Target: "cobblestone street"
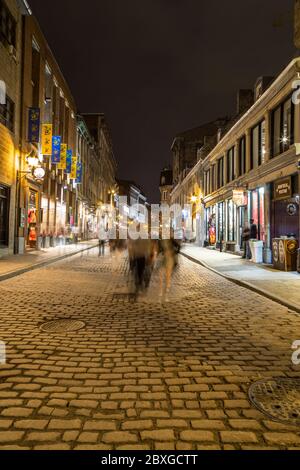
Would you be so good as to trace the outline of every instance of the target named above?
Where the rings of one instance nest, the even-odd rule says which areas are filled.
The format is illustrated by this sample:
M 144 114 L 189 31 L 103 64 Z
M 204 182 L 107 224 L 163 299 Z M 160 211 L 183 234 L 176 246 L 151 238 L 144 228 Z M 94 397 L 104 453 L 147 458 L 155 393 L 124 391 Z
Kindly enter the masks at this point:
M 300 338 L 300 316 L 286 308 L 222 278 L 182 257 L 174 275 L 170 302 L 159 303 L 157 272 L 153 277 L 148 295 L 134 302 L 125 294 L 130 291 L 127 259 L 98 258 L 95 249 L 0 283 L 0 340 L 6 344 L 7 363 L 0 366 L 0 449 L 133 449 L 177 450 L 228 449 L 300 449 L 300 428 L 270 421 L 250 404 L 247 393 L 250 383 L 258 379 L 277 376 L 300 377 L 300 366 L 292 366 L 292 342 Z M 67 318 L 83 321 L 86 327 L 74 332 L 54 333 L 43 332 L 39 327 L 47 321 Z

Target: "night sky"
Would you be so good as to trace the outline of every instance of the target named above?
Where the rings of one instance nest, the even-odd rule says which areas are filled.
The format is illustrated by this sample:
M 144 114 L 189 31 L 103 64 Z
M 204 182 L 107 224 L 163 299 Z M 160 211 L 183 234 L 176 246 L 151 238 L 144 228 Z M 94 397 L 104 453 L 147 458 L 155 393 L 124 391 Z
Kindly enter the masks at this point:
M 171 161 L 170 146 L 175 135 L 184 130 L 195 127 L 203 123 L 234 112 L 236 99 L 236 91 L 240 88 L 252 88 L 257 76 L 278 74 L 297 53 L 293 45 L 293 0 L 72 0 L 28 0 L 34 13 L 38 18 L 45 35 L 68 82 L 81 112 L 105 112 L 112 132 L 115 156 L 119 167 L 119 177 L 134 180 L 143 187 L 151 202 L 158 202 L 159 173 L 162 167 Z

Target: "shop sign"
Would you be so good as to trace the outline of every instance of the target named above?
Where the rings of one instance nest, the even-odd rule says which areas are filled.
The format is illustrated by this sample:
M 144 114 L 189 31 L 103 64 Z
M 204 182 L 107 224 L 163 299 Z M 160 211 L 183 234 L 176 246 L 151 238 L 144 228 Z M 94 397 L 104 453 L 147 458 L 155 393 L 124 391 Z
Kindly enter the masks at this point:
M 275 182 L 274 185 L 275 196 L 275 200 L 281 200 L 288 199 L 292 197 L 292 182 L 291 177 L 286 177 L 288 178 L 285 178 Z
M 55 164 L 56 164 L 60 163 L 61 147 L 61 137 L 59 136 L 53 136 L 52 139 L 52 163 Z
M 232 199 L 234 204 L 239 207 L 247 205 L 247 193 L 245 193 L 244 189 L 237 189 L 233 190 L 233 195 Z
M 52 124 L 43 124 L 42 127 L 42 154 L 44 155 L 51 156 L 52 154 L 52 131 L 53 127 Z
M 35 108 L 31 107 L 33 108 L 29 108 L 28 125 L 28 141 L 31 143 L 39 143 L 40 137 L 40 110 L 39 108 Z
M 62 143 L 61 145 L 60 160 L 59 164 L 58 164 L 57 168 L 61 170 L 65 170 L 66 169 L 67 151 L 67 144 Z

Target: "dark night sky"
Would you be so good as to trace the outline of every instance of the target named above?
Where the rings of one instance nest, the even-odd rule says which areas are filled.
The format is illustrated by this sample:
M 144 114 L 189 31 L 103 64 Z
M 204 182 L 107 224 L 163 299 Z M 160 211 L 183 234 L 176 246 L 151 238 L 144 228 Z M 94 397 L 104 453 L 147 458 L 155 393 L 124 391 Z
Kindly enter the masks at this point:
M 153 203 L 158 197 L 157 190 L 160 170 L 171 159 L 170 148 L 174 136 L 179 132 L 234 111 L 237 89 L 252 87 L 258 75 L 277 75 L 296 53 L 293 44 L 293 0 L 66 0 L 28 0 L 63 71 L 81 112 L 105 112 L 112 132 L 115 156 L 119 165 L 119 177 L 133 179 L 142 186 Z

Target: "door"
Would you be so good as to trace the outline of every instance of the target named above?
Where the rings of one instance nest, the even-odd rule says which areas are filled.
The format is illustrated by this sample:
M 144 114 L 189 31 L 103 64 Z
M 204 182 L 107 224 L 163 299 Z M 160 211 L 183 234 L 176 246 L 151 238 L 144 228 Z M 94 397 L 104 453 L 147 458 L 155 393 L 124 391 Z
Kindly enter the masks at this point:
M 4 186 L 0 185 L 0 246 L 8 246 L 8 240 L 9 220 L 9 188 L 8 188 Z

